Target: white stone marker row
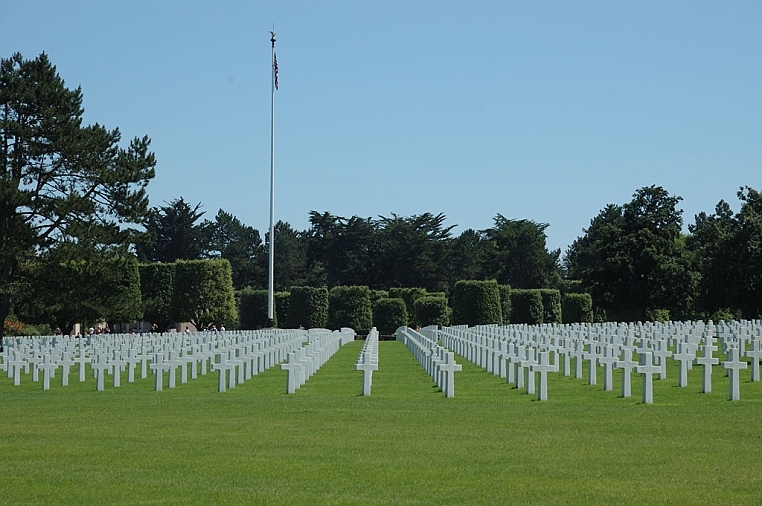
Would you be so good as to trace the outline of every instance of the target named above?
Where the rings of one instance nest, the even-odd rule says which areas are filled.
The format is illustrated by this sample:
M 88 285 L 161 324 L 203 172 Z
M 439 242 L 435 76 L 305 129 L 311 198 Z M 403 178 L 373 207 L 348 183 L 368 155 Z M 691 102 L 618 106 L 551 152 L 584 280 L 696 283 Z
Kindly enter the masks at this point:
M 224 392 L 229 388 L 234 388 L 236 383 L 240 384 L 258 374 L 284 361 L 290 353 L 302 347 L 303 343 L 309 339 L 310 333 L 303 330 L 297 330 L 280 339 L 265 341 L 239 342 L 217 350 L 212 365 L 212 369 L 218 371 L 218 392 Z
M 289 353 L 286 363 L 281 364 L 280 369 L 288 371 L 286 390 L 287 394 L 295 393 L 310 377 L 338 351 L 340 347 L 354 340 L 355 334 L 354 330 L 347 328 L 343 328 L 338 331 L 332 331 L 325 329 L 310 329 L 309 336 L 309 344 Z
M 127 370 L 127 382 L 135 382 L 135 368 L 140 365 L 140 379 L 147 378 L 149 365 L 156 378 L 156 390 L 163 390 L 165 372 L 169 374 L 169 388 L 175 387 L 178 368 L 181 383 L 188 382 L 188 369 L 192 380 L 215 369 L 215 357 L 223 356 L 235 362 L 232 370 L 238 370 L 237 379 L 233 374 L 227 385 L 233 386 L 268 368 L 284 360 L 288 352 L 299 346 L 309 338 L 307 330 L 279 330 L 241 331 L 156 334 L 123 334 L 93 335 L 76 338 L 65 336 L 24 337 L 5 339 L 6 344 L 1 363 L 15 385 L 20 385 L 22 375 L 31 375 L 33 383 L 39 381 L 39 372 L 43 372 L 42 388 L 50 389 L 50 381 L 61 367 L 61 386 L 67 386 L 71 366 L 79 366 L 79 381 L 84 383 L 88 364 L 95 378 L 97 390 L 105 390 L 107 375 L 111 373 L 114 387 L 121 386 L 121 373 Z
M 364 396 L 371 396 L 372 376 L 373 371 L 378 370 L 378 349 L 379 333 L 376 327 L 373 327 L 367 336 L 356 363 L 355 364 L 355 370 L 359 370 L 363 371 L 362 391 Z
M 428 327 L 419 332 L 404 326 L 397 329 L 395 333 L 396 339 L 404 343 L 443 392 L 448 399 L 454 397 L 454 373 L 462 370 L 462 365 L 456 363 L 454 353 L 443 347 L 438 345 L 436 341 L 428 337 L 432 332 L 436 333 L 436 329 Z
M 660 380 L 667 377 L 667 360 L 678 361 L 678 386 L 687 387 L 687 372 L 694 362 L 704 366 L 702 392 L 710 392 L 712 366 L 720 362 L 711 355 L 717 348 L 715 334 L 719 335 L 728 360 L 722 364 L 730 377 L 730 400 L 740 398 L 738 373 L 749 365 L 738 357 L 745 356 L 750 358 L 753 382 L 759 381 L 760 360 L 762 356 L 762 321 L 720 322 L 716 327 L 710 322 L 680 322 L 624 324 L 609 323 L 605 324 L 479 326 L 470 328 L 466 326 L 447 327 L 427 334 L 428 339 L 435 342 L 441 340 L 442 345 L 488 371 L 505 378 L 508 383 L 516 382 L 516 388 L 526 388 L 528 394 L 535 394 L 534 372 L 539 370 L 539 358 L 544 351 L 548 353 L 547 363 L 541 367 L 558 368 L 558 362 L 563 361 L 563 375 L 571 375 L 570 358 L 575 358 L 574 376 L 581 379 L 583 361 L 588 361 L 588 384 L 597 385 L 597 368 L 603 367 L 603 388 L 607 391 L 613 390 L 613 369 L 622 370 L 622 397 L 631 397 L 630 376 L 633 371 L 643 375 L 643 403 L 653 403 L 652 376 L 657 373 Z M 632 359 L 636 353 L 641 359 L 640 365 Z M 537 395 L 546 397 L 546 391 Z M 697 356 L 699 350 L 704 356 Z

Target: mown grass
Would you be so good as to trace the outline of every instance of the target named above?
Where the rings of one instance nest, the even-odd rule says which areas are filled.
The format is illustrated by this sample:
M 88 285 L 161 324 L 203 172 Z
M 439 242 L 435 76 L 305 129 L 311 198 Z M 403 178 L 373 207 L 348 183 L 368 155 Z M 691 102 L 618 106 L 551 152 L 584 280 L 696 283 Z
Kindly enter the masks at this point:
M 677 368 L 671 367 L 668 379 L 654 382 L 654 405 L 640 405 L 640 378 L 633 375 L 633 398 L 622 399 L 617 371 L 613 392 L 603 392 L 601 369 L 598 386 L 557 374 L 549 375 L 549 401 L 541 402 L 460 358 L 464 370 L 456 375 L 455 398 L 446 399 L 401 342 L 379 343 L 379 370 L 374 373 L 371 397 L 361 397 L 361 373 L 352 368 L 361 346 L 360 340 L 342 347 L 295 395 L 285 395 L 285 372 L 274 368 L 225 393 L 218 393 L 216 375 L 210 374 L 170 390 L 154 391 L 153 377 L 128 385 L 125 372 L 121 387 L 97 392 L 92 377 L 80 385 L 74 371 L 66 388 L 57 377 L 46 392 L 27 375 L 17 388 L 3 373 L 0 377 L 0 504 L 594 504 L 759 504 L 762 497 L 762 384 L 749 382 L 749 370 L 742 372 L 741 401 L 728 401 L 728 379 L 716 367 L 712 394 L 701 394 L 701 367 L 689 371 L 689 387 L 677 388 Z

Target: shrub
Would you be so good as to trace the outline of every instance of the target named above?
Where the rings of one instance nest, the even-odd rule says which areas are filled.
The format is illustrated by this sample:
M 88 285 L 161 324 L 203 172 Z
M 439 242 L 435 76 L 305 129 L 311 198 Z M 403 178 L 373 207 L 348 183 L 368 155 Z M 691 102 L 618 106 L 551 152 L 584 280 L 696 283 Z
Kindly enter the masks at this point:
M 510 322 L 513 323 L 542 324 L 544 313 L 542 297 L 540 290 L 536 289 L 512 289 L 511 295 L 512 312 Z
M 3 331 L 5 336 L 23 336 L 25 332 L 25 327 L 23 323 L 14 320 L 8 317 L 4 318 Z
M 711 320 L 715 323 L 721 321 L 728 322 L 734 320 L 740 320 L 740 311 L 733 312 L 730 308 L 720 308 L 711 313 L 707 319 Z
M 502 324 L 502 313 L 498 286 L 496 281 L 461 280 L 457 282 L 454 287 L 452 301 L 452 324 L 457 325 L 464 324 L 470 326 L 488 324 Z
M 290 292 L 274 292 L 274 316 L 279 325 L 276 326 L 285 328 L 286 322 L 288 321 L 287 317 L 289 309 L 290 296 Z
M 49 324 L 45 323 L 39 324 L 24 324 L 24 336 L 48 336 L 53 335 L 53 330 Z
M 555 289 L 540 289 L 540 293 L 542 298 L 543 308 L 543 323 L 562 323 L 562 313 L 561 294 L 559 290 Z
M 287 328 L 298 328 L 301 326 L 305 328 L 324 328 L 328 326 L 328 311 L 329 303 L 328 290 L 325 288 L 320 288 L 304 286 L 291 287 L 287 324 Z
M 382 335 L 392 335 L 399 327 L 407 325 L 408 317 L 405 303 L 403 299 L 399 298 L 384 298 L 376 301 L 373 307 L 373 324 Z
M 502 323 L 507 324 L 511 323 L 511 314 L 512 310 L 511 299 L 511 289 L 510 285 L 506 284 L 504 285 L 498 285 L 498 288 L 500 297 L 502 317 Z
M 383 299 L 389 298 L 389 292 L 386 290 L 371 290 L 371 302 L 373 307 L 377 301 Z
M 589 293 L 566 293 L 563 298 L 563 310 L 562 308 L 563 323 L 573 323 L 580 322 L 593 323 L 593 310 L 592 299 Z
M 229 261 L 225 259 L 215 260 L 178 260 L 175 265 L 174 294 L 174 313 L 178 320 L 191 322 L 198 330 L 212 323 L 224 324 L 232 328 L 238 324 L 239 320 L 232 280 L 232 271 Z
M 670 311 L 667 309 L 651 309 L 646 311 L 646 316 L 648 321 L 657 322 L 665 322 L 670 320 Z
M 408 318 L 408 326 L 414 327 L 419 323 L 416 321 L 414 303 L 417 298 L 428 295 L 426 288 L 414 287 L 412 288 L 389 288 L 389 298 L 401 298 L 405 301 Z
M 352 328 L 358 334 L 367 334 L 372 327 L 372 309 L 370 301 L 370 289 L 366 286 L 336 286 L 329 291 L 328 324 L 329 328 L 335 330 L 345 327 Z
M 173 312 L 173 302 L 175 267 L 175 263 L 151 263 L 138 265 L 139 270 L 141 295 L 144 311 L 144 319 L 158 325 L 160 330 L 164 331 L 177 320 Z
M 258 329 L 267 327 L 268 323 L 268 290 L 256 290 L 248 286 L 240 292 L 239 303 L 240 328 L 250 330 Z M 274 320 L 273 325 L 277 327 L 277 313 L 275 310 L 277 307 L 277 300 L 274 304 Z
M 414 304 L 416 313 L 416 320 L 420 326 L 425 327 L 431 325 L 437 325 L 441 327 L 449 326 L 451 310 L 448 306 L 448 302 L 446 298 L 442 296 L 425 296 L 416 299 Z

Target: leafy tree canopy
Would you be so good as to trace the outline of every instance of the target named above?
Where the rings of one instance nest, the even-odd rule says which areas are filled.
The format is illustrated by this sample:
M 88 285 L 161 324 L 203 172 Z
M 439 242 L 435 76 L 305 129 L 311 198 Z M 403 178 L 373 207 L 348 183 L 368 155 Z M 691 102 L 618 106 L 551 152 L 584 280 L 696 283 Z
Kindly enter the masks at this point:
M 144 241 L 137 246 L 138 257 L 145 262 L 173 262 L 177 260 L 193 260 L 201 258 L 208 243 L 208 231 L 201 223 L 197 223 L 205 213 L 201 208 L 201 203 L 192 206 L 181 197 L 173 200 L 165 206 L 150 209 L 145 224 L 146 233 Z
M 66 241 L 78 244 L 81 250 L 94 254 L 126 248 L 138 232 L 131 225 L 141 223 L 147 214 L 148 200 L 145 188 L 154 175 L 155 157 L 149 151 L 150 139 L 146 137 L 133 139 L 126 148 L 120 146 L 121 135 L 118 129 L 110 130 L 98 124 L 82 125 L 82 88 L 68 89 L 45 53 L 32 60 L 26 60 L 18 53 L 0 60 L 0 297 L 0 321 L 10 312 L 13 291 L 24 281 L 18 268 L 19 260 L 40 254 L 56 244 Z

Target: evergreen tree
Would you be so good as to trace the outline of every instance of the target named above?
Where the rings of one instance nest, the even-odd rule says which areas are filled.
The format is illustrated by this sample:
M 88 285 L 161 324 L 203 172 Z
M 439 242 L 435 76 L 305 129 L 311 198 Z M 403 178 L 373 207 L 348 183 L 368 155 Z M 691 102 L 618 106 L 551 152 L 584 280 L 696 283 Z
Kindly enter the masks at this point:
M 126 148 L 120 147 L 121 135 L 118 129 L 110 130 L 98 124 L 82 126 L 82 93 L 80 88 L 68 89 L 45 53 L 32 60 L 25 60 L 18 53 L 0 61 L 0 321 L 9 314 L 13 294 L 25 282 L 20 276 L 19 263 L 42 254 L 52 246 L 67 240 L 85 245 L 80 251 L 118 254 L 134 242 L 136 231 L 131 225 L 141 223 L 147 214 L 148 202 L 145 187 L 154 176 L 155 158 L 149 151 L 150 140 L 146 137 L 133 139 Z
M 262 267 L 267 264 L 267 252 L 258 231 L 252 227 L 243 225 L 239 219 L 220 209 L 213 222 L 207 221 L 201 227 L 208 231 L 209 241 L 206 247 L 208 258 L 222 258 L 227 260 L 231 263 L 233 285 L 235 289 L 240 290 L 247 286 L 262 288 L 267 286 L 266 270 Z
M 201 202 L 192 207 L 181 197 L 161 207 L 151 209 L 145 223 L 146 234 L 145 239 L 137 247 L 138 256 L 142 262 L 173 262 L 177 260 L 193 260 L 202 258 L 206 248 L 209 244 L 208 229 L 202 224 L 197 224 L 198 220 L 206 213 L 201 210 Z

